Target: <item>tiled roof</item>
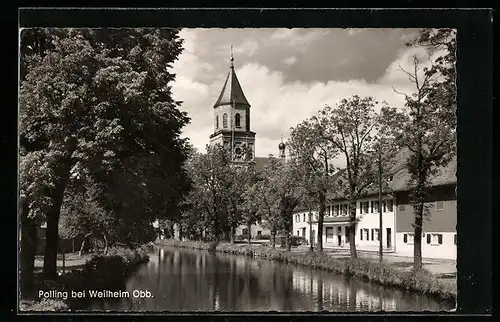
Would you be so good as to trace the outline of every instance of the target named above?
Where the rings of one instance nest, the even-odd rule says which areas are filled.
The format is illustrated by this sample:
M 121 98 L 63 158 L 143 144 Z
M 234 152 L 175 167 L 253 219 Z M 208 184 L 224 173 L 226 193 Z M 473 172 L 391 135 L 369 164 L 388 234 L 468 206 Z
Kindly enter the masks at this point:
M 250 106 L 244 94 L 233 67 L 231 67 L 219 97 L 214 105 L 214 108 L 219 106 L 226 105 L 232 105 L 234 104 Z
M 406 162 L 409 155 L 409 150 L 405 149 L 396 155 L 394 165 L 392 169 L 393 177 L 389 185 L 389 191 L 403 191 L 407 190 L 406 182 L 410 179 L 410 175 L 406 167 Z M 457 180 L 456 176 L 457 166 L 457 160 L 455 155 L 446 166 L 439 168 L 436 175 L 430 177 L 430 182 L 431 186 L 436 186 L 452 184 L 456 184 Z M 329 194 L 329 200 L 342 199 L 343 197 L 340 193 L 334 191 Z M 375 188 L 367 191 L 367 195 L 378 193 L 378 189 Z M 342 177 L 343 180 L 347 180 L 345 172 Z

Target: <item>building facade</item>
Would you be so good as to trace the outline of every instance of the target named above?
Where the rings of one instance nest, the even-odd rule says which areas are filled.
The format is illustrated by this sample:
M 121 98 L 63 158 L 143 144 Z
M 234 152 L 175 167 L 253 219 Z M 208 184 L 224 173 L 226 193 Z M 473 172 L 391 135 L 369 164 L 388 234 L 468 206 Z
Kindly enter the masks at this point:
M 457 220 L 456 183 L 456 157 L 447 166 L 440 169 L 437 175 L 431 178 L 431 186 L 425 203 L 422 239 L 422 258 L 456 259 L 457 250 L 456 245 L 457 239 L 456 224 Z M 406 167 L 398 166 L 389 184 L 392 193 L 383 195 L 382 200 L 382 238 L 384 251 L 393 252 L 398 255 L 413 257 L 414 231 L 413 227 L 414 219 L 413 208 L 409 200 L 409 193 L 405 185 L 409 177 Z M 372 192 L 356 202 L 356 216 L 358 220 L 354 240 L 358 250 L 378 250 L 380 237 L 379 224 L 380 217 L 378 211 L 378 193 Z M 349 244 L 352 240 L 349 224 L 349 207 L 346 200 L 330 198 L 331 202 L 327 206 L 324 221 L 322 239 L 325 248 L 349 248 Z M 304 237 L 308 243 L 312 235 L 315 244 L 317 241 L 318 213 L 316 209 L 311 212 L 312 222 L 309 218 L 309 210 L 303 208 L 297 210 L 293 216 L 293 228 L 292 233 L 296 236 Z

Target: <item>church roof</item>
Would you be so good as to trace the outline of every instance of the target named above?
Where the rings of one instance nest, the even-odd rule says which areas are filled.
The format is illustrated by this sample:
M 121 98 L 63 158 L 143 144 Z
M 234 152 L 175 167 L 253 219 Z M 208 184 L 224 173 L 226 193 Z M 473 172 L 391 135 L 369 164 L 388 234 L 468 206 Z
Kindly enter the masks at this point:
M 215 104 L 214 103 L 214 108 L 219 106 L 226 105 L 243 105 L 250 106 L 250 105 L 245 96 L 242 89 L 235 72 L 231 61 L 231 67 L 221 92 Z

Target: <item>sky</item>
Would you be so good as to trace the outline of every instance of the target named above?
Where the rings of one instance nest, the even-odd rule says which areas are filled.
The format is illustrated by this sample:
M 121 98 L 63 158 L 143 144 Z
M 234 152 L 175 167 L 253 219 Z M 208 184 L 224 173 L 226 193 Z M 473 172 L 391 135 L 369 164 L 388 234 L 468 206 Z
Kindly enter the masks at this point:
M 404 107 L 404 96 L 394 92 L 414 93 L 414 87 L 400 67 L 410 71 L 414 54 L 424 61 L 429 59 L 423 48 L 412 48 L 405 46 L 405 42 L 416 37 L 419 30 L 415 29 L 251 29 L 212 29 L 183 29 L 179 34 L 184 41 L 184 50 L 171 70 L 176 74 L 176 80 L 172 88 L 174 98 L 182 102 L 181 109 L 188 112 L 192 122 L 182 132 L 200 152 L 205 152 L 213 126 L 213 106 L 221 91 L 230 67 L 231 44 L 233 48 L 235 70 L 245 95 L 251 106 L 251 130 L 256 132 L 255 156 L 266 157 L 270 154 L 277 155 L 281 136 L 286 141 L 292 127 L 315 114 L 326 105 L 333 106 L 342 99 L 353 95 L 372 96 L 379 101 L 386 101 L 391 107 Z

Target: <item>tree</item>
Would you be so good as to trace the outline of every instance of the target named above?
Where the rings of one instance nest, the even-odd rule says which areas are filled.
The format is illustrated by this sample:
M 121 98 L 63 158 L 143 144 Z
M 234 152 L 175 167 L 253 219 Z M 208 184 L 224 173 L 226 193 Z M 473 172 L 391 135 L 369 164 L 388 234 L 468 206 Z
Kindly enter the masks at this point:
M 356 215 L 356 204 L 358 199 L 366 193 L 368 187 L 375 182 L 374 175 L 375 177 L 374 166 L 369 151 L 373 150 L 373 132 L 378 120 L 375 113 L 375 106 L 379 103 L 371 97 L 360 97 L 355 95 L 348 99 L 344 99 L 334 108 L 327 106 L 319 113 L 318 120 L 325 130 L 322 134 L 323 139 L 328 141 L 344 155 L 346 163 L 346 170 L 347 182 L 344 189 L 344 194 L 347 198 L 349 203 L 349 233 L 351 258 L 357 258 L 355 241 L 356 227 L 359 219 Z
M 123 161 L 133 157 L 144 157 L 151 154 L 160 158 L 166 176 L 176 177 L 185 157 L 180 133 L 182 128 L 189 120 L 186 114 L 178 110 L 179 103 L 171 98 L 170 84 L 176 76 L 169 72 L 172 62 L 176 60 L 181 51 L 182 42 L 178 37 L 178 30 L 153 28 L 135 29 L 102 29 L 46 29 L 45 33 L 50 35 L 51 49 L 42 57 L 35 57 L 26 64 L 25 79 L 22 80 L 20 94 L 20 135 L 27 145 L 37 145 L 37 151 L 42 151 L 50 173 L 51 181 L 50 189 L 45 189 L 44 194 L 51 202 L 46 214 L 47 226 L 46 249 L 44 259 L 44 277 L 51 279 L 56 277 L 56 262 L 59 218 L 66 188 L 71 179 L 70 173 L 77 164 L 81 173 L 92 177 L 101 182 L 105 181 L 112 170 L 126 166 Z M 31 184 L 40 185 L 36 177 Z
M 190 206 L 191 213 L 200 216 L 205 228 L 208 228 L 211 239 L 216 242 L 220 242 L 220 237 L 227 219 L 228 196 L 230 192 L 231 175 L 230 170 L 230 157 L 228 152 L 221 145 L 207 146 L 207 154 L 195 154 L 189 164 L 189 173 L 193 184 L 193 188 L 190 193 L 187 200 Z
M 455 154 L 456 144 L 456 73 L 455 69 L 456 55 L 456 31 L 451 29 L 424 29 L 418 38 L 408 44 L 412 46 L 423 46 L 428 49 L 429 57 L 428 66 L 422 67 L 422 62 L 417 56 L 413 56 L 413 70 L 409 71 L 401 68 L 415 87 L 414 93 L 408 94 L 402 93 L 405 97 L 405 110 L 392 113 L 398 120 L 394 125 L 394 130 L 400 146 L 409 149 L 410 155 L 407 160 L 407 168 L 410 174 L 410 179 L 407 185 L 410 192 L 410 201 L 413 205 L 414 217 L 414 270 L 422 269 L 422 257 L 421 244 L 423 217 L 429 213 L 424 203 L 429 192 L 431 177 L 437 174 L 439 167 L 447 165 Z M 438 55 L 434 59 L 431 54 Z
M 248 233 L 247 240 L 248 238 L 248 244 L 251 244 L 251 226 L 256 223 L 260 221 L 261 222 L 262 215 L 259 211 L 260 207 L 260 202 L 266 200 L 261 200 L 261 196 L 259 192 L 259 183 L 263 180 L 256 171 L 254 165 L 248 165 L 245 169 L 245 185 L 243 191 L 242 197 L 242 201 L 239 205 L 242 216 L 242 221 L 247 225 Z
M 288 146 L 295 159 L 296 164 L 300 169 L 302 173 L 302 183 L 304 187 L 308 192 L 308 196 L 316 196 L 319 207 L 317 246 L 319 252 L 323 252 L 323 225 L 326 208 L 327 193 L 331 188 L 331 183 L 330 176 L 333 172 L 329 162 L 336 156 L 337 152 L 336 147 L 329 141 L 325 139 L 324 133 L 326 124 L 321 122 L 317 117 L 313 117 L 304 121 L 291 130 L 291 135 Z
M 276 240 L 276 236 L 281 227 L 280 223 L 278 203 L 275 195 L 269 194 L 271 191 L 269 184 L 266 178 L 262 176 L 260 181 L 258 181 L 247 189 L 245 195 L 245 199 L 248 202 L 247 207 L 250 209 L 255 209 L 255 217 L 260 218 L 263 226 L 264 227 L 270 230 L 271 234 L 272 247 L 275 248 Z
M 378 195 L 379 231 L 378 235 L 379 241 L 379 262 L 382 263 L 383 259 L 383 195 L 392 193 L 389 183 L 390 177 L 394 171 L 395 159 L 397 148 L 395 140 L 391 135 L 392 130 L 388 126 L 391 120 L 389 116 L 393 113 L 387 113 L 384 111 L 391 110 L 387 107 L 383 107 L 381 112 L 377 134 L 374 139 L 373 159 L 376 160 L 376 169 L 377 167 L 376 175 Z
M 287 250 L 291 249 L 290 237 L 292 226 L 292 216 L 295 209 L 304 196 L 304 191 L 301 185 L 301 179 L 297 164 L 292 160 L 286 163 L 275 158 L 270 158 L 264 169 L 261 177 L 265 179 L 261 182 L 260 189 L 261 199 L 264 193 L 266 196 L 262 205 L 262 212 L 270 216 L 270 223 L 280 227 L 285 236 L 285 242 Z M 278 218 L 271 218 L 275 216 Z

